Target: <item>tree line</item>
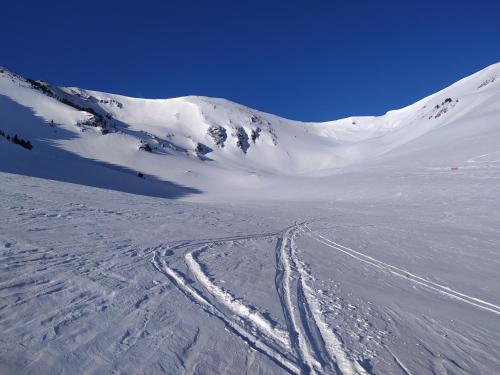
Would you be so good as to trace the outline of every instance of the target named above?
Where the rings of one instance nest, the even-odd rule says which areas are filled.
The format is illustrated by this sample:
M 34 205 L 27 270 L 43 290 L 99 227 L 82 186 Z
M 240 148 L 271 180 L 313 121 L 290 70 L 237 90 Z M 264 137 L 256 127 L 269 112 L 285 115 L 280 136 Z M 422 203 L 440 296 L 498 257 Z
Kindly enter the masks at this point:
M 33 147 L 30 141 L 24 139 L 20 137 L 16 134 L 12 136 L 6 133 L 2 130 L 0 128 L 0 136 L 6 138 L 6 140 L 18 145 L 26 149 L 31 150 Z

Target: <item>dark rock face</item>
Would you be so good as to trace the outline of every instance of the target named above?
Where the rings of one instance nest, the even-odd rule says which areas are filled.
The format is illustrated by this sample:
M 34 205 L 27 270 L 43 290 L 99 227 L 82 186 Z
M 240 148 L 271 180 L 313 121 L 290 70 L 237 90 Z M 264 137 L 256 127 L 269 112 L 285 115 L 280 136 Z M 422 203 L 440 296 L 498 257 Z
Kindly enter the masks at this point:
M 213 149 L 212 149 L 206 145 L 201 143 L 197 143 L 196 150 L 197 154 L 205 155 L 213 151 Z
M 201 143 L 197 143 L 197 145 L 195 149 L 196 154 L 199 159 L 204 161 L 207 160 L 211 160 L 204 155 L 206 155 L 213 151 L 213 149 L 206 145 Z
M 276 133 L 270 124 L 269 122 L 268 127 L 268 131 L 271 136 L 274 146 L 277 146 L 278 142 L 278 138 Z
M 235 129 L 235 135 L 237 139 L 237 146 L 246 154 L 249 148 L 250 147 L 248 134 L 246 132 L 242 127 L 239 127 Z
M 257 129 L 252 129 L 251 138 L 251 139 L 254 144 L 259 137 L 262 130 L 260 127 L 255 128 Z
M 216 145 L 216 146 L 220 147 L 224 147 L 224 144 L 227 139 L 227 133 L 226 131 L 223 127 L 219 126 L 212 126 L 208 129 L 208 133 L 211 137 Z
M 142 143 L 139 148 L 139 150 L 140 150 L 148 152 L 152 152 L 152 150 L 151 146 L 147 143 Z
M 90 115 L 87 119 L 77 122 L 77 126 L 81 126 L 79 127 L 85 126 L 96 127 L 104 129 L 106 129 L 106 125 L 107 125 L 105 121 L 103 121 L 102 117 L 93 115 Z
M 431 112 L 428 117 L 430 119 L 434 118 L 436 119 L 445 114 L 451 109 L 458 103 L 458 99 L 457 98 L 454 102 L 451 98 L 447 98 L 441 103 L 436 105 Z

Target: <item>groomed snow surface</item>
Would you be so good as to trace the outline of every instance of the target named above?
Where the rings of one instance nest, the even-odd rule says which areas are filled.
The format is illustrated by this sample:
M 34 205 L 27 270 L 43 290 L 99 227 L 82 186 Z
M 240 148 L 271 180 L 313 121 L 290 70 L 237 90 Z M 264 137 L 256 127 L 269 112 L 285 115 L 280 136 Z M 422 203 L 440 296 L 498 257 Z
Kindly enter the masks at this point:
M 498 63 L 408 107 L 377 117 L 355 117 L 324 123 L 300 123 L 260 112 L 220 99 L 192 97 L 163 100 L 136 99 L 74 88 L 60 88 L 0 69 L 0 148 L 0 374 L 110 373 L 185 374 L 500 374 L 500 67 Z M 33 145 L 31 151 L 6 139 L 16 134 Z

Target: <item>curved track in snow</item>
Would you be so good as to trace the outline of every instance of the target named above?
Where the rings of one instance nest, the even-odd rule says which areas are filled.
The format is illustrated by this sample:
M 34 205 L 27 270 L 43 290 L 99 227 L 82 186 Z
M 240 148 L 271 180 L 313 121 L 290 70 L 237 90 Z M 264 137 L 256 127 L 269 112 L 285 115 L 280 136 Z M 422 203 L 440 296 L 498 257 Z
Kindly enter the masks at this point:
M 306 235 L 324 245 L 354 259 L 432 291 L 495 314 L 500 315 L 500 306 L 452 289 L 382 261 L 336 242 L 311 229 L 307 223 L 298 223 L 277 233 L 254 234 L 196 241 L 186 241 L 171 247 L 161 246 L 155 249 L 152 262 L 155 268 L 162 273 L 192 302 L 198 305 L 209 315 L 222 321 L 228 331 L 234 334 L 251 347 L 266 356 L 283 369 L 292 374 L 320 374 L 365 375 L 369 373 L 345 346 L 340 335 L 328 324 L 323 311 L 321 298 L 312 286 L 314 278 L 301 258 L 301 252 L 295 240 L 297 236 Z M 205 251 L 217 252 L 222 245 L 245 241 L 254 241 L 265 238 L 276 238 L 274 254 L 276 262 L 275 267 L 275 286 L 277 291 L 286 329 L 281 328 L 256 306 L 250 304 L 230 290 L 230 285 L 220 286 L 210 275 L 200 256 Z M 183 271 L 178 271 L 174 267 L 179 261 L 184 262 Z M 173 262 L 167 260 L 172 256 Z
M 249 327 L 253 331 L 257 331 L 261 337 L 263 336 L 273 341 L 282 348 L 282 350 L 288 351 L 290 348 L 288 333 L 278 329 L 253 307 L 246 304 L 239 298 L 237 298 L 224 288 L 217 285 L 211 281 L 209 276 L 205 273 L 197 259 L 198 254 L 210 247 L 205 245 L 203 248 L 188 252 L 185 256 L 186 262 L 190 270 L 196 278 L 210 294 L 216 300 L 234 315 L 241 319 L 244 325 Z
M 349 356 L 340 339 L 324 320 L 319 301 L 314 290 L 307 282 L 309 276 L 300 257 L 299 250 L 293 238 L 301 233 L 298 224 L 284 229 L 281 233 L 227 237 L 212 240 L 187 242 L 169 248 L 161 246 L 155 250 L 152 262 L 155 268 L 166 276 L 189 300 L 198 305 L 210 315 L 222 321 L 228 330 L 240 338 L 249 345 L 269 358 L 282 368 L 293 374 L 324 374 L 363 375 L 367 373 L 360 364 Z M 255 307 L 250 305 L 227 289 L 218 285 L 207 273 L 199 257 L 202 252 L 210 250 L 214 251 L 220 245 L 237 241 L 249 241 L 267 237 L 276 238 L 275 254 L 276 260 L 275 282 L 287 330 L 282 330 L 269 320 Z M 186 266 L 195 283 L 189 281 L 184 274 L 176 270 L 167 261 L 167 257 L 172 255 L 173 250 L 183 252 Z
M 250 330 L 235 316 L 229 316 L 226 314 L 208 299 L 199 291 L 190 285 L 188 281 L 180 273 L 175 270 L 164 260 L 167 249 L 156 250 L 152 262 L 155 268 L 166 276 L 189 300 L 198 305 L 211 316 L 216 318 L 222 321 L 227 329 L 239 337 L 251 347 L 265 355 L 273 361 L 279 366 L 293 374 L 300 374 L 300 369 L 295 365 L 294 361 L 289 359 L 256 334 Z
M 258 234 L 184 242 L 172 247 L 159 246 L 154 252 L 152 263 L 157 270 L 161 272 L 192 302 L 198 305 L 209 315 L 222 321 L 229 332 L 233 333 L 251 347 L 266 356 L 283 369 L 293 374 L 320 374 L 365 375 L 369 373 L 345 347 L 340 335 L 327 323 L 322 307 L 322 301 L 312 286 L 313 277 L 301 258 L 301 252 L 295 240 L 297 236 L 304 234 L 324 245 L 354 259 L 432 291 L 495 314 L 500 315 L 500 306 L 452 289 L 382 261 L 336 242 L 311 229 L 307 223 L 300 223 L 286 228 L 278 233 Z M 254 241 L 263 238 L 275 238 L 275 285 L 282 311 L 286 330 L 279 327 L 259 308 L 248 303 L 230 290 L 230 285 L 220 286 L 209 274 L 199 255 L 206 251 L 218 252 L 218 247 L 240 241 Z M 175 269 L 166 259 L 179 252 L 183 258 L 175 257 L 176 261 L 183 260 L 189 276 Z

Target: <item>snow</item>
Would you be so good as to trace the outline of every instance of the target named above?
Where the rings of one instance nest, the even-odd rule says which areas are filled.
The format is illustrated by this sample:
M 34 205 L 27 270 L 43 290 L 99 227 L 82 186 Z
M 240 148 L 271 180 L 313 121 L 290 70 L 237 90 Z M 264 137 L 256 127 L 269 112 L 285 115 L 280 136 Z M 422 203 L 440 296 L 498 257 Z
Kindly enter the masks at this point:
M 496 374 L 500 368 L 500 247 L 500 78 L 500 63 L 487 68 L 409 106 L 380 116 L 356 116 L 324 123 L 303 123 L 274 116 L 222 99 L 191 96 L 173 99 L 139 99 L 75 88 L 37 85 L 5 69 L 0 69 L 0 131 L 32 141 L 31 151 L 0 138 L 0 360 L 0 373 L 180 373 L 201 374 L 238 373 L 415 374 L 453 373 Z M 224 129 L 227 137 L 221 144 L 210 128 Z M 90 118 L 98 120 L 95 126 L 81 124 Z M 153 152 L 139 149 L 147 143 Z

